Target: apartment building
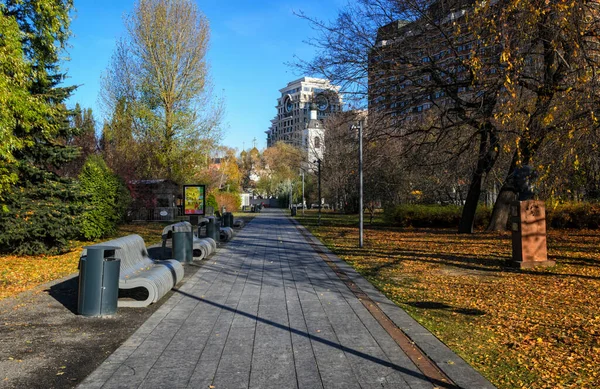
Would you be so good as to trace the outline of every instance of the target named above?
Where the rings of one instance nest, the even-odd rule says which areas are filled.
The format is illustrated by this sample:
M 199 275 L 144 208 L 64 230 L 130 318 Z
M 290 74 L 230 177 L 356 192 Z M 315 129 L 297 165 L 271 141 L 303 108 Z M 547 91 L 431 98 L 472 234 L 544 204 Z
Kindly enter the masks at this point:
M 427 119 L 437 122 L 431 125 L 444 126 L 467 121 L 479 111 L 496 103 L 499 78 L 496 73 L 499 57 L 499 47 L 490 44 L 481 38 L 477 39 L 468 31 L 466 14 L 472 9 L 473 1 L 469 0 L 440 1 L 429 8 L 425 17 L 412 22 L 396 21 L 382 27 L 378 31 L 376 42 L 369 59 L 369 116 L 372 123 L 402 133 L 415 124 L 420 125 Z M 479 62 L 477 74 L 473 73 L 473 61 L 476 56 Z

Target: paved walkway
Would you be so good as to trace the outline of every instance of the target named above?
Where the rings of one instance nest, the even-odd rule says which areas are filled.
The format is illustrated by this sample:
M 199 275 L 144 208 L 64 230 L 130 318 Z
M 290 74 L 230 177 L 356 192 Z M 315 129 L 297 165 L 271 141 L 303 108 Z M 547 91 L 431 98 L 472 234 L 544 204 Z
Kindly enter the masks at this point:
M 368 295 L 396 325 L 404 331 L 455 384 L 449 384 L 429 379 L 415 365 L 363 304 L 314 249 L 315 239 L 311 236 L 311 245 L 296 226 L 281 211 L 265 209 L 230 242 L 225 245 L 116 351 L 81 384 L 80 388 L 278 388 L 430 388 L 437 387 L 490 388 L 494 387 L 422 327 L 378 292 L 350 267 L 323 248 L 328 258 Z

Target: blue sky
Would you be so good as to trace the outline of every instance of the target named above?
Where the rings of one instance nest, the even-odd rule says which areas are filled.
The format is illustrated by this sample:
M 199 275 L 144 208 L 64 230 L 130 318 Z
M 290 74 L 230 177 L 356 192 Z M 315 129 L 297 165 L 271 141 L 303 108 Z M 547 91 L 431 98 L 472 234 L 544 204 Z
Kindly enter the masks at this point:
M 225 97 L 226 105 L 223 145 L 240 149 L 252 147 L 254 137 L 258 148 L 266 147 L 265 131 L 276 113 L 275 105 L 279 92 L 288 82 L 303 76 L 284 63 L 294 61 L 294 56 L 311 60 L 315 49 L 303 42 L 315 34 L 307 22 L 294 15 L 293 11 L 301 10 L 308 15 L 327 20 L 335 18 L 339 8 L 346 4 L 346 0 L 259 1 L 243 0 L 198 0 L 197 4 L 211 22 L 211 40 L 208 58 L 215 94 Z M 76 12 L 71 26 L 74 37 L 70 40 L 69 61 L 64 64 L 69 78 L 67 84 L 80 85 L 68 103 L 73 106 L 78 102 L 83 108 L 92 108 L 100 128 L 102 120 L 102 114 L 98 102 L 101 75 L 107 67 L 117 39 L 123 34 L 123 15 L 131 11 L 134 1 L 112 0 L 75 0 Z

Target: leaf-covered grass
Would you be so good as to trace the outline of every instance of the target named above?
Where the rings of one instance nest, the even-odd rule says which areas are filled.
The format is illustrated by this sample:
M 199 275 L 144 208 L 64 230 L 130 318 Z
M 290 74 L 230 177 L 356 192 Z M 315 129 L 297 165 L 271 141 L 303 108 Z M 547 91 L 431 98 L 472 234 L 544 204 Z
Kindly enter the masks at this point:
M 64 277 L 77 271 L 79 259 L 83 246 L 103 241 L 109 240 L 109 238 L 93 242 L 73 241 L 71 251 L 61 255 L 45 256 L 28 256 L 6 255 L 0 256 L 0 299 L 12 296 L 35 287 L 40 284 Z M 156 223 L 148 224 L 132 224 L 120 226 L 113 238 L 133 234 L 137 234 L 143 237 L 147 246 L 161 242 L 161 234 L 164 224 Z
M 516 271 L 503 267 L 504 262 L 511 257 L 511 233 L 480 233 L 463 235 L 447 229 L 404 229 L 387 227 L 379 218 L 371 225 L 365 223 L 365 242 L 363 250 L 358 248 L 358 217 L 323 213 L 321 226 L 317 226 L 316 213 L 308 212 L 305 217 L 298 215 L 298 220 L 306 226 L 332 250 L 354 267 L 392 300 L 404 309 L 500 388 L 599 388 L 600 383 L 600 233 L 596 230 L 550 230 L 548 234 L 548 256 L 558 263 L 552 268 Z

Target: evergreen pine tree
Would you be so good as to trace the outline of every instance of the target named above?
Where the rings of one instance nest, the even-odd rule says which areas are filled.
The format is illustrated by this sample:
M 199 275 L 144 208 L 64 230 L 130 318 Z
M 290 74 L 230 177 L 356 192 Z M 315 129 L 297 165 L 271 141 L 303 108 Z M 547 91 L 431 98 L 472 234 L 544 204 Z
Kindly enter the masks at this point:
M 65 76 L 59 69 L 59 57 L 69 36 L 70 13 L 73 1 L 65 0 L 6 0 L 1 8 L 3 20 L 16 22 L 21 32 L 22 57 L 14 60 L 24 61 L 27 66 L 26 89 L 28 93 L 28 100 L 36 103 L 35 110 L 17 106 L 11 111 L 15 119 L 12 126 L 6 129 L 12 138 L 17 139 L 20 147 L 12 150 L 11 161 L 3 165 L 16 180 L 3 195 L 3 206 L 0 215 L 0 250 L 28 254 L 63 252 L 68 246 L 68 242 L 77 235 L 75 220 L 80 211 L 81 194 L 75 181 L 59 176 L 57 172 L 61 166 L 77 157 L 78 149 L 65 144 L 64 140 L 72 137 L 73 128 L 69 125 L 68 118 L 69 112 L 63 104 L 75 87 L 59 87 Z
M 86 109 L 82 109 L 78 103 L 77 103 L 72 113 L 71 124 L 73 128 L 68 138 L 64 139 L 65 144 L 76 147 L 79 152 L 79 156 L 73 160 L 60 167 L 59 173 L 61 176 L 72 177 L 78 177 L 89 156 L 98 153 L 98 140 L 96 136 L 96 129 L 95 122 L 91 108 Z

